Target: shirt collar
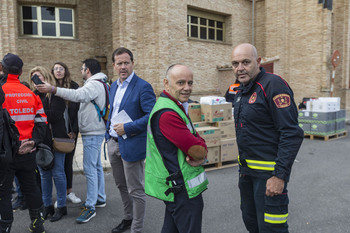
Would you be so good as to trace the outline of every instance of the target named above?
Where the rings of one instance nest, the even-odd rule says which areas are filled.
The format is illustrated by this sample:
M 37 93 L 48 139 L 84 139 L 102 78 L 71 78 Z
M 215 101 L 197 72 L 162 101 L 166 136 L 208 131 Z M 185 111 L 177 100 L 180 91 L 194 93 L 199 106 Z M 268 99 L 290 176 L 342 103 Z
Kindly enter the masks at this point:
M 179 102 L 183 107 L 185 110 L 186 114 L 188 114 L 188 110 L 189 104 L 188 102 L 181 103 L 179 100 Z
M 134 70 L 123 83 L 125 82 L 128 84 L 130 83 L 134 75 Z M 120 86 L 122 83 L 120 81 L 120 77 L 117 81 L 118 86 Z

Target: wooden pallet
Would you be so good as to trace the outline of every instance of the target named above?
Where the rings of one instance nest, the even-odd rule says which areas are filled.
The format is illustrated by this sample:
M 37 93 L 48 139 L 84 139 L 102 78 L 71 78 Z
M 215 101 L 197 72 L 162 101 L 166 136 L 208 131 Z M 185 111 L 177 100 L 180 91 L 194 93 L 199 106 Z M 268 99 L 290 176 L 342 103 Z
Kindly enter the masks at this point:
M 238 166 L 237 160 L 231 160 L 233 161 L 228 161 L 215 163 L 209 164 L 204 165 L 204 167 L 206 171 L 210 171 L 220 169 L 231 167 Z
M 327 135 L 318 135 L 306 134 L 303 136 L 308 137 L 310 138 L 310 140 L 314 140 L 316 138 L 323 139 L 325 141 L 346 137 L 348 133 L 346 132 L 348 131 L 344 131 L 339 133 Z

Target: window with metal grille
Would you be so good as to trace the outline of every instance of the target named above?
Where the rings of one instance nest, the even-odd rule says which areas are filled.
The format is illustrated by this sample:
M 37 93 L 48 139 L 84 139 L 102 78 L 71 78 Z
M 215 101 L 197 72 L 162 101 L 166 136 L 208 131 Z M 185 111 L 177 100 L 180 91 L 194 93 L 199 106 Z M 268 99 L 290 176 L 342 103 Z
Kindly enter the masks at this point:
M 202 12 L 198 10 L 192 9 L 188 9 L 187 22 L 187 35 L 189 38 L 193 38 L 210 41 L 218 41 L 225 42 L 225 16 L 218 15 L 211 13 L 206 12 Z
M 49 37 L 60 38 L 66 38 L 70 39 L 75 37 L 74 28 L 74 10 L 70 8 L 61 8 L 49 6 L 20 6 L 21 18 L 21 35 L 25 36 L 34 37 L 44 37 L 51 38 Z

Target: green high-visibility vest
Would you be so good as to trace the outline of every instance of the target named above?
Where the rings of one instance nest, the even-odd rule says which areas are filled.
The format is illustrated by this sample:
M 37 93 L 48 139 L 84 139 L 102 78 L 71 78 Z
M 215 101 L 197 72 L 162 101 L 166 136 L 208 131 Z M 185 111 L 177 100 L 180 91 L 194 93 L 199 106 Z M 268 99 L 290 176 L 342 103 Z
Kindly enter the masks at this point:
M 145 169 L 145 192 L 146 194 L 165 201 L 174 202 L 174 193 L 170 193 L 166 195 L 167 190 L 173 187 L 172 182 L 166 182 L 166 178 L 169 177 L 169 173 L 165 166 L 161 155 L 155 143 L 151 129 L 151 120 L 154 114 L 155 113 L 163 109 L 170 109 L 178 113 L 192 133 L 196 132 L 195 131 L 189 119 L 177 104 L 170 99 L 165 97 L 160 97 L 157 101 L 151 113 L 148 121 L 147 132 L 146 162 Z M 184 180 L 184 184 L 188 194 L 189 198 L 194 198 L 207 189 L 208 181 L 203 166 L 193 167 L 186 162 L 186 155 L 178 148 L 177 154 L 180 170 Z

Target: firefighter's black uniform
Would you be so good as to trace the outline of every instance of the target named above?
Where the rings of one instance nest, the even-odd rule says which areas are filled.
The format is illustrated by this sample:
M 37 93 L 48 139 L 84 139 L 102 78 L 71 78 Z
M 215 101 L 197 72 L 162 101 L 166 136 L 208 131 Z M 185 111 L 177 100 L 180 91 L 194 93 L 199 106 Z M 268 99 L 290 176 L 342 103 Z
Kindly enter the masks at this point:
M 234 114 L 238 148 L 239 152 L 240 174 L 239 184 L 241 195 L 241 209 L 244 222 L 249 232 L 288 232 L 287 218 L 288 214 L 288 205 L 287 184 L 288 183 L 292 165 L 300 147 L 303 139 L 303 130 L 298 126 L 297 115 L 298 117 L 297 108 L 294 102 L 292 90 L 286 82 L 280 77 L 274 74 L 266 73 L 264 69 L 260 67 L 260 72 L 254 80 L 245 86 L 241 85 L 238 89 L 235 99 L 234 108 Z M 285 186 L 283 194 L 271 197 L 265 196 L 266 188 L 266 180 L 273 176 L 275 176 L 285 181 Z

